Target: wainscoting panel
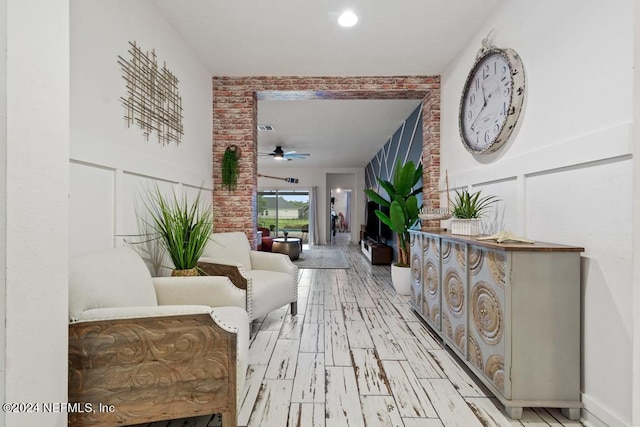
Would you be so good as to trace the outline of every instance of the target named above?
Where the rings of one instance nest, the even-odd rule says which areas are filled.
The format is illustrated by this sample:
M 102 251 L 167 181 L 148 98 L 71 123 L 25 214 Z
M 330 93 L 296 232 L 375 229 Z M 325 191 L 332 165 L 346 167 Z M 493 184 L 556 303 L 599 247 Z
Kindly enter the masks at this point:
M 452 188 L 483 189 L 483 194 L 494 194 L 505 201 L 504 227 L 498 227 L 532 239 L 584 247 L 585 251 L 582 255 L 582 306 L 583 320 L 581 341 L 583 358 L 583 389 L 586 403 L 596 401 L 590 395 L 630 395 L 632 385 L 628 374 L 633 352 L 629 338 L 633 315 L 633 305 L 630 298 L 633 294 L 632 247 L 633 155 L 630 123 L 620 123 L 587 135 L 579 135 L 569 140 L 540 145 L 537 149 L 510 157 L 508 149 L 491 158 L 479 156 L 474 167 L 455 168 L 464 164 L 459 159 L 443 158 L 440 188 L 444 188 L 444 170 L 449 169 L 449 182 Z M 602 360 L 610 360 L 614 354 L 617 362 L 604 372 L 598 367 Z M 586 411 L 602 412 L 592 404 Z
M 70 255 L 73 256 L 123 245 L 125 240 L 136 242 L 142 241 L 140 236 L 144 231 L 139 216 L 146 215 L 146 209 L 144 205 L 148 190 L 154 191 L 156 185 L 166 196 L 171 196 L 173 190 L 179 198 L 184 194 L 188 201 L 193 201 L 201 190 L 201 200 L 203 204 L 211 203 L 212 190 L 204 186 L 211 183 L 211 178 L 203 179 L 203 188 L 191 183 L 187 184 L 180 182 L 170 181 L 165 178 L 141 175 L 134 172 L 110 168 L 102 165 L 70 160 Z M 144 245 L 134 246 L 148 262 L 154 274 L 162 275 L 170 273 L 168 269 L 158 267 L 162 265 L 171 265 L 165 260 L 148 254 L 156 250 Z
M 69 255 L 73 256 L 114 246 L 115 190 L 114 184 L 115 179 L 113 170 L 82 163 L 76 163 L 72 162 L 69 167 L 70 183 L 70 222 Z M 46 209 L 46 205 L 41 208 Z

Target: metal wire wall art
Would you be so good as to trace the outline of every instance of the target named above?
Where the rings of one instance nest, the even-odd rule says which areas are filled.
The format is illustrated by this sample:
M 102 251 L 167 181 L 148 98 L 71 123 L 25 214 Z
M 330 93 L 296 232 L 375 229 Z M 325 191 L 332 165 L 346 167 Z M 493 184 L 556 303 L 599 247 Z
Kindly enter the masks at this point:
M 135 123 L 140 127 L 147 140 L 154 131 L 157 135 L 158 142 L 164 145 L 174 142 L 179 145 L 184 134 L 182 101 L 178 88 L 178 79 L 167 67 L 165 63 L 159 68 L 155 50 L 145 53 L 134 42 L 129 42 L 130 47 L 128 60 L 118 55 L 118 63 L 121 67 L 123 77 L 126 83 L 126 96 L 120 98 L 125 108 L 124 118 L 128 127 Z

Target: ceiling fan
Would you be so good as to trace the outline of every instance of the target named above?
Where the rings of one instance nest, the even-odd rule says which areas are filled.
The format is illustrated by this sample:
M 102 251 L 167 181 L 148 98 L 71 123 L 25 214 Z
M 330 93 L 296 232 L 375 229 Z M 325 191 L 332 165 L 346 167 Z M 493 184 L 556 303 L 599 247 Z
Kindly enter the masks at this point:
M 266 156 L 272 156 L 276 160 L 281 160 L 304 159 L 311 154 L 307 153 L 296 153 L 296 151 L 286 151 L 288 152 L 283 151 L 282 146 L 276 146 L 275 150 L 271 152 L 267 153 L 259 153 L 259 155 Z

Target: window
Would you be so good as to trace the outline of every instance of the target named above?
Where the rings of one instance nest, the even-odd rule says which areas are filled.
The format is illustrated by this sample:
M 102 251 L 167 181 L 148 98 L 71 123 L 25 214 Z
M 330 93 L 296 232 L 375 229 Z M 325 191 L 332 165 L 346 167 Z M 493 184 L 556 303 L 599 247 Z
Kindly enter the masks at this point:
M 272 231 L 272 235 L 277 236 L 282 236 L 286 231 L 290 237 L 301 237 L 303 244 L 308 243 L 309 213 L 309 192 L 305 190 L 270 190 L 267 189 L 258 191 L 258 206 L 257 211 L 262 213 L 258 215 L 258 226 L 268 228 Z

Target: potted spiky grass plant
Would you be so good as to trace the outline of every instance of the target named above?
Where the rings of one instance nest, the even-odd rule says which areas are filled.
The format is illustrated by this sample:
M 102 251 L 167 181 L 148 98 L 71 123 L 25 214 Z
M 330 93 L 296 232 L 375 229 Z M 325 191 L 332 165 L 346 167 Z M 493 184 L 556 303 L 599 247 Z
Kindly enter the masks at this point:
M 462 190 L 456 190 L 456 195 L 453 201 L 451 201 L 453 219 L 451 221 L 451 234 L 470 235 L 472 236 L 480 234 L 480 218 L 485 215 L 487 209 L 493 204 L 499 200 L 496 196 L 487 196 L 481 197 L 481 190 L 473 193 L 471 193 L 466 189 Z
M 202 202 L 200 191 L 192 202 L 188 202 L 186 196 L 178 197 L 174 191 L 170 197 L 163 195 L 157 186 L 152 190 L 147 191 L 147 198 L 144 203 L 150 218 L 144 218 L 143 222 L 149 234 L 149 239 L 156 239 L 169 256 L 174 266 L 171 276 L 197 276 L 198 272 L 196 265 L 213 231 L 213 214 L 211 205 Z

